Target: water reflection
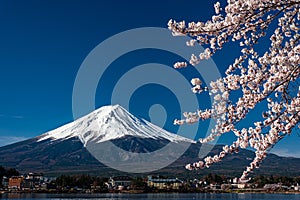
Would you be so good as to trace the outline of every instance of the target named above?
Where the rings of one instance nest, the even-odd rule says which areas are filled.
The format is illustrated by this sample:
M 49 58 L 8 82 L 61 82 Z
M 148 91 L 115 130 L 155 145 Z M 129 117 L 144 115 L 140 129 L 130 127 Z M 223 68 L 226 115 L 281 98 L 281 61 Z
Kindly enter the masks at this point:
M 119 194 L 115 193 L 115 194 L 110 193 L 106 194 L 46 194 L 34 193 L 30 194 L 20 193 L 8 193 L 0 195 L 0 199 L 16 199 L 23 200 L 21 199 L 28 200 L 44 199 L 51 200 L 67 200 L 65 199 L 72 200 L 70 199 L 79 200 L 124 200 L 193 200 L 197 199 L 206 200 L 242 200 L 246 199 L 257 200 L 300 200 L 300 194 L 246 194 L 242 193 L 238 194 L 207 194 L 209 193 L 203 194 L 204 193 L 198 194 L 160 193 L 138 194 Z

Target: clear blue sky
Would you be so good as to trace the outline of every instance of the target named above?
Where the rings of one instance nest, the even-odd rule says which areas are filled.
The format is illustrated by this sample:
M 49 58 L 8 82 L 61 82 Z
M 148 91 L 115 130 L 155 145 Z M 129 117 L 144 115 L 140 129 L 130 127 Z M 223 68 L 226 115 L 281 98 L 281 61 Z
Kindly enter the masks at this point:
M 72 91 L 77 72 L 84 59 L 94 47 L 109 37 L 126 30 L 142 27 L 167 27 L 167 23 L 170 18 L 178 20 L 184 19 L 187 21 L 208 19 L 213 13 L 213 1 L 202 1 L 164 0 L 139 1 L 133 0 L 129 1 L 117 0 L 90 1 L 30 0 L 1 0 L 0 5 L 0 93 L 0 146 L 10 142 L 33 137 L 72 121 Z M 171 131 L 176 131 L 172 124 L 173 118 L 181 116 L 176 109 L 172 109 L 177 103 L 171 99 L 173 94 L 156 85 L 148 85 L 134 93 L 135 104 L 130 111 L 140 117 L 149 118 L 148 111 L 149 105 L 158 103 L 166 105 L 169 114 L 165 128 Z M 137 51 L 117 60 L 114 65 L 122 65 L 131 66 L 155 61 L 171 66 L 177 60 L 176 56 L 170 55 L 165 52 L 151 51 L 141 52 Z M 225 67 L 238 55 L 236 46 L 227 46 L 222 52 L 217 54 L 214 60 L 220 71 L 224 72 Z M 276 151 L 286 155 L 300 156 L 295 136 L 292 137 L 282 141 Z M 109 103 L 109 92 L 112 88 L 108 85 L 104 94 L 96 96 L 96 108 Z M 233 139 L 229 137 L 221 139 L 221 142 L 227 142 Z M 110 81 L 119 76 L 113 76 L 106 81 Z M 194 75 L 188 73 L 188 78 Z M 205 106 L 206 100 L 202 100 Z

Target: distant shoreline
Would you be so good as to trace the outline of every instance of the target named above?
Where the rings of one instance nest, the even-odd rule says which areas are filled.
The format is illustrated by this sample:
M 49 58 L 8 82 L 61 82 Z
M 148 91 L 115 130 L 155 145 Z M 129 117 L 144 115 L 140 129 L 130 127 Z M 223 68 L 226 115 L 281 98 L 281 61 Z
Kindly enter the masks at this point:
M 147 192 L 140 190 L 128 190 L 120 191 L 102 192 L 104 193 L 98 192 L 88 192 L 90 193 L 84 192 L 72 192 L 68 191 L 64 192 L 52 191 L 46 192 L 48 191 L 0 191 L 0 195 L 5 194 L 21 194 L 19 195 L 26 194 L 43 194 L 64 195 L 69 195 L 67 194 L 74 195 L 85 195 L 116 194 L 160 194 L 169 194 L 173 193 L 184 194 L 244 194 L 295 194 L 300 194 L 300 191 L 267 191 L 262 189 L 260 190 L 243 190 L 239 189 L 241 190 L 217 190 L 197 191 L 163 191 L 157 190 L 149 192 Z

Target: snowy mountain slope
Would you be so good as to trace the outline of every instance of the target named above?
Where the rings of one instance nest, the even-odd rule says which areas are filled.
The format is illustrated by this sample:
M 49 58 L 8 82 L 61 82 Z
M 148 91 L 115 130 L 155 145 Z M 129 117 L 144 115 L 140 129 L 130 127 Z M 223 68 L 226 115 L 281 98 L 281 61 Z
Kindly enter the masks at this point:
M 123 167 L 128 167 L 128 163 L 119 163 L 123 157 L 136 159 L 135 155 L 141 155 L 142 157 L 146 155 L 155 154 L 155 159 L 150 164 L 160 164 L 164 159 L 173 158 L 174 152 L 182 146 L 182 144 L 189 142 L 190 146 L 177 160 L 164 168 L 155 172 L 158 174 L 173 174 L 180 175 L 189 174 L 184 167 L 186 163 L 191 163 L 197 161 L 202 145 L 191 140 L 175 135 L 163 130 L 147 121 L 138 119 L 121 107 L 117 106 L 105 106 L 73 122 L 35 138 L 30 139 L 2 147 L 0 147 L 0 165 L 7 167 L 16 168 L 22 172 L 39 172 L 58 175 L 66 173 L 71 173 L 75 174 L 84 173 L 92 173 L 105 176 L 109 174 L 125 174 L 114 168 L 109 167 L 99 156 L 111 156 L 112 160 L 123 169 Z M 261 174 L 297 176 L 300 174 L 300 159 L 296 158 L 285 158 L 270 154 L 262 164 L 261 168 L 256 171 L 257 174 Z M 222 162 L 215 165 L 208 169 L 201 171 L 201 174 L 213 173 L 239 176 L 241 171 L 251 162 L 249 159 L 254 157 L 255 153 L 251 151 L 242 149 L 238 154 L 233 154 L 226 157 Z M 209 155 L 218 154 L 222 149 L 222 145 L 215 145 Z M 134 173 L 138 173 L 137 169 L 148 167 L 150 162 L 144 165 L 140 164 L 133 167 Z M 166 146 L 173 143 L 169 141 L 173 141 L 177 149 L 170 149 L 173 151 L 167 151 Z M 113 148 L 122 149 L 118 152 L 111 148 L 107 148 L 107 143 L 113 143 Z M 162 149 L 164 153 L 162 154 L 163 158 L 159 157 Z M 199 176 L 198 172 L 194 172 Z
M 139 138 L 160 139 L 166 140 L 177 143 L 180 142 L 196 143 L 194 141 L 169 132 L 143 119 L 139 119 L 134 116 L 122 107 L 119 105 L 115 105 L 111 106 L 104 106 L 83 117 L 78 119 L 75 121 L 58 128 L 54 130 L 48 132 L 38 137 L 38 142 L 50 139 L 53 141 L 58 140 L 62 140 L 69 139 L 74 137 L 78 137 L 84 145 L 91 141 L 98 143 L 122 138 L 126 136 L 130 136 Z

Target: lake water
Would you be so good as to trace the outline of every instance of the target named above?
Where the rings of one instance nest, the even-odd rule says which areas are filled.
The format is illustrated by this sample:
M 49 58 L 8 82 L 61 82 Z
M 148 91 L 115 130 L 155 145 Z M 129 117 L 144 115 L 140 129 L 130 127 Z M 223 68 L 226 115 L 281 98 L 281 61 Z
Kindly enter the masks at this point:
M 58 200 L 62 199 L 69 200 L 73 199 L 78 200 L 138 200 L 193 200 L 197 199 L 208 200 L 264 200 L 300 200 L 300 194 L 184 194 L 172 193 L 168 194 L 164 193 L 152 194 L 113 194 L 108 194 L 4 194 L 0 195 L 1 199 L 30 199 L 34 200 L 41 199 L 54 200 Z

